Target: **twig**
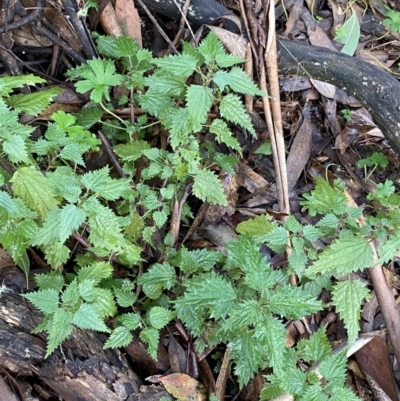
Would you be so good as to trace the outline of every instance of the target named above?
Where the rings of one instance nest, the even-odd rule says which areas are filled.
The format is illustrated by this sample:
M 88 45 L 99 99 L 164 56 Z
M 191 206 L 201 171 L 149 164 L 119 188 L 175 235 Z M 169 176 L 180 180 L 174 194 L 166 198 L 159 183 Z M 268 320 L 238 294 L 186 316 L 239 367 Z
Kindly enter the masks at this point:
M 173 51 L 177 54 L 179 54 L 179 53 L 176 48 L 172 42 L 158 23 L 146 6 L 143 2 L 142 0 L 137 0 L 140 5 L 146 13 L 152 22 L 159 32 L 169 45 Z
M 186 17 L 187 13 L 190 3 L 191 0 L 185 0 L 185 2 L 181 9 L 180 7 L 176 0 L 173 0 L 175 4 L 178 8 L 181 14 L 182 18 L 181 18 L 179 30 L 175 37 L 173 43 L 175 46 L 178 45 L 180 39 L 182 35 L 185 25 L 186 24 L 191 34 L 193 39 L 195 40 L 195 36 L 191 27 Z

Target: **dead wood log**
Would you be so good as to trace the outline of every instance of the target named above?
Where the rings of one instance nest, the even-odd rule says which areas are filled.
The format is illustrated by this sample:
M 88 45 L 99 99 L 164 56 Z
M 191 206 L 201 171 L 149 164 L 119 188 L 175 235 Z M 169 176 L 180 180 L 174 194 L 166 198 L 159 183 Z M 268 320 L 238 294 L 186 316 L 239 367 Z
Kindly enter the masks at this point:
M 325 49 L 285 39 L 279 39 L 278 43 L 279 57 L 279 69 L 282 74 L 296 74 L 331 83 L 347 91 L 349 95 L 355 97 L 370 113 L 376 123 L 396 153 L 400 156 L 400 84 L 393 76 L 381 69 L 359 59 Z M 195 26 L 208 23 L 212 20 L 232 13 L 215 0 L 192 0 L 187 19 Z M 180 18 L 179 11 L 173 0 L 142 0 L 149 8 L 163 15 L 176 19 Z M 229 24 L 226 28 L 234 31 L 236 26 Z M 183 5 L 183 0 L 177 0 L 178 4 Z
M 139 390 L 140 383 L 138 377 L 131 370 L 124 356 L 116 349 L 103 350 L 103 346 L 106 339 L 104 335 L 88 331 L 75 330 L 71 337 L 62 344 L 62 351 L 56 350 L 49 358 L 44 359 L 46 343 L 44 337 L 30 334 L 31 330 L 40 322 L 41 317 L 40 313 L 32 308 L 18 293 L 7 292 L 0 295 L 0 366 L 12 373 L 18 374 L 19 377 L 37 377 L 59 395 L 64 401 L 131 401 L 140 399 Z

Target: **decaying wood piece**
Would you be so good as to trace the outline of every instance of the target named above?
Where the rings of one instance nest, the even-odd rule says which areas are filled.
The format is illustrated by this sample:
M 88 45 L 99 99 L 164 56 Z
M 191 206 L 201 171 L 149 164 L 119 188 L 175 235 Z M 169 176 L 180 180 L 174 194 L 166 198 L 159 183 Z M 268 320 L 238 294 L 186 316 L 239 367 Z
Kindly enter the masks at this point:
M 301 75 L 333 84 L 340 88 L 345 90 L 367 108 L 376 123 L 396 153 L 400 156 L 400 83 L 391 75 L 378 67 L 354 57 L 350 57 L 345 54 L 284 39 L 280 39 L 278 43 L 279 59 L 279 69 L 282 74 L 292 74 Z M 231 13 L 215 0 L 192 0 L 192 12 L 189 7 L 188 20 L 195 26 L 208 23 L 212 20 Z M 173 0 L 142 0 L 147 6 L 164 15 L 172 18 L 179 19 L 179 12 Z M 238 29 L 230 20 L 231 25 L 227 25 L 227 29 L 232 30 Z
M 66 401 L 130 401 L 137 400 L 140 383 L 138 377 L 131 370 L 126 360 L 118 350 L 103 350 L 103 346 L 106 339 L 104 335 L 88 331 L 75 330 L 71 338 L 62 343 L 62 351 L 56 350 L 49 358 L 44 359 L 46 342 L 44 338 L 37 335 L 31 335 L 30 331 L 39 323 L 41 316 L 39 312 L 33 309 L 18 293 L 6 292 L 1 295 L 0 300 L 0 366 L 12 373 L 18 373 L 19 377 L 36 375 L 61 397 Z

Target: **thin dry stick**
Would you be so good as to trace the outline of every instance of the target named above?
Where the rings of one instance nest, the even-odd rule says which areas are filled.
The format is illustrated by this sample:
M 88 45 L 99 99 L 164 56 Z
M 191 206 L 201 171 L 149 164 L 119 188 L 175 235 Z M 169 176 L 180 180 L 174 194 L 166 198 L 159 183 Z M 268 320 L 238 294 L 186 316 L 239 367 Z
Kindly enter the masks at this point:
M 175 4 L 178 8 L 181 14 L 182 18 L 181 18 L 179 30 L 173 42 L 175 46 L 177 45 L 183 32 L 183 30 L 185 25 L 185 23 L 188 28 L 190 32 L 193 39 L 195 40 L 195 36 L 191 27 L 186 17 L 187 13 L 190 3 L 191 0 L 186 0 L 182 8 L 179 5 L 176 0 L 173 0 Z
M 271 107 L 273 119 L 275 140 L 277 149 L 279 169 L 279 183 L 282 191 L 283 203 L 280 207 L 283 212 L 289 214 L 290 212 L 289 197 L 285 151 L 285 144 L 283 139 L 282 118 L 279 90 L 278 67 L 278 57 L 276 45 L 275 22 L 275 5 L 273 0 L 269 0 L 268 23 L 269 26 L 268 31 L 267 43 L 265 51 L 265 62 L 267 66 L 268 77 L 271 93 Z
M 142 0 L 137 0 L 140 5 L 146 13 L 159 32 L 169 45 L 173 51 L 177 54 L 179 54 L 179 53 L 174 45 L 153 16 L 146 6 L 143 2 Z

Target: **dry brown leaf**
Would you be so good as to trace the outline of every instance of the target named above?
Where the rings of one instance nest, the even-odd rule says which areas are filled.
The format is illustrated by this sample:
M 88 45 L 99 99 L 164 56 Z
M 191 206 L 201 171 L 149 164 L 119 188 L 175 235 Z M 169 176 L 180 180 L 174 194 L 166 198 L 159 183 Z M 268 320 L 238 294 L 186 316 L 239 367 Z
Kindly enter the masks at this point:
M 185 374 L 177 373 L 169 375 L 158 378 L 158 379 L 164 386 L 168 393 L 172 395 L 175 398 L 180 401 L 206 401 L 208 397 L 207 398 L 207 393 L 203 385 L 196 380 L 189 376 Z
M 141 49 L 142 47 L 142 40 L 140 18 L 136 8 L 132 0 L 116 0 L 115 7 L 115 12 L 117 20 L 122 30 L 123 34 L 130 37 L 138 42 Z

